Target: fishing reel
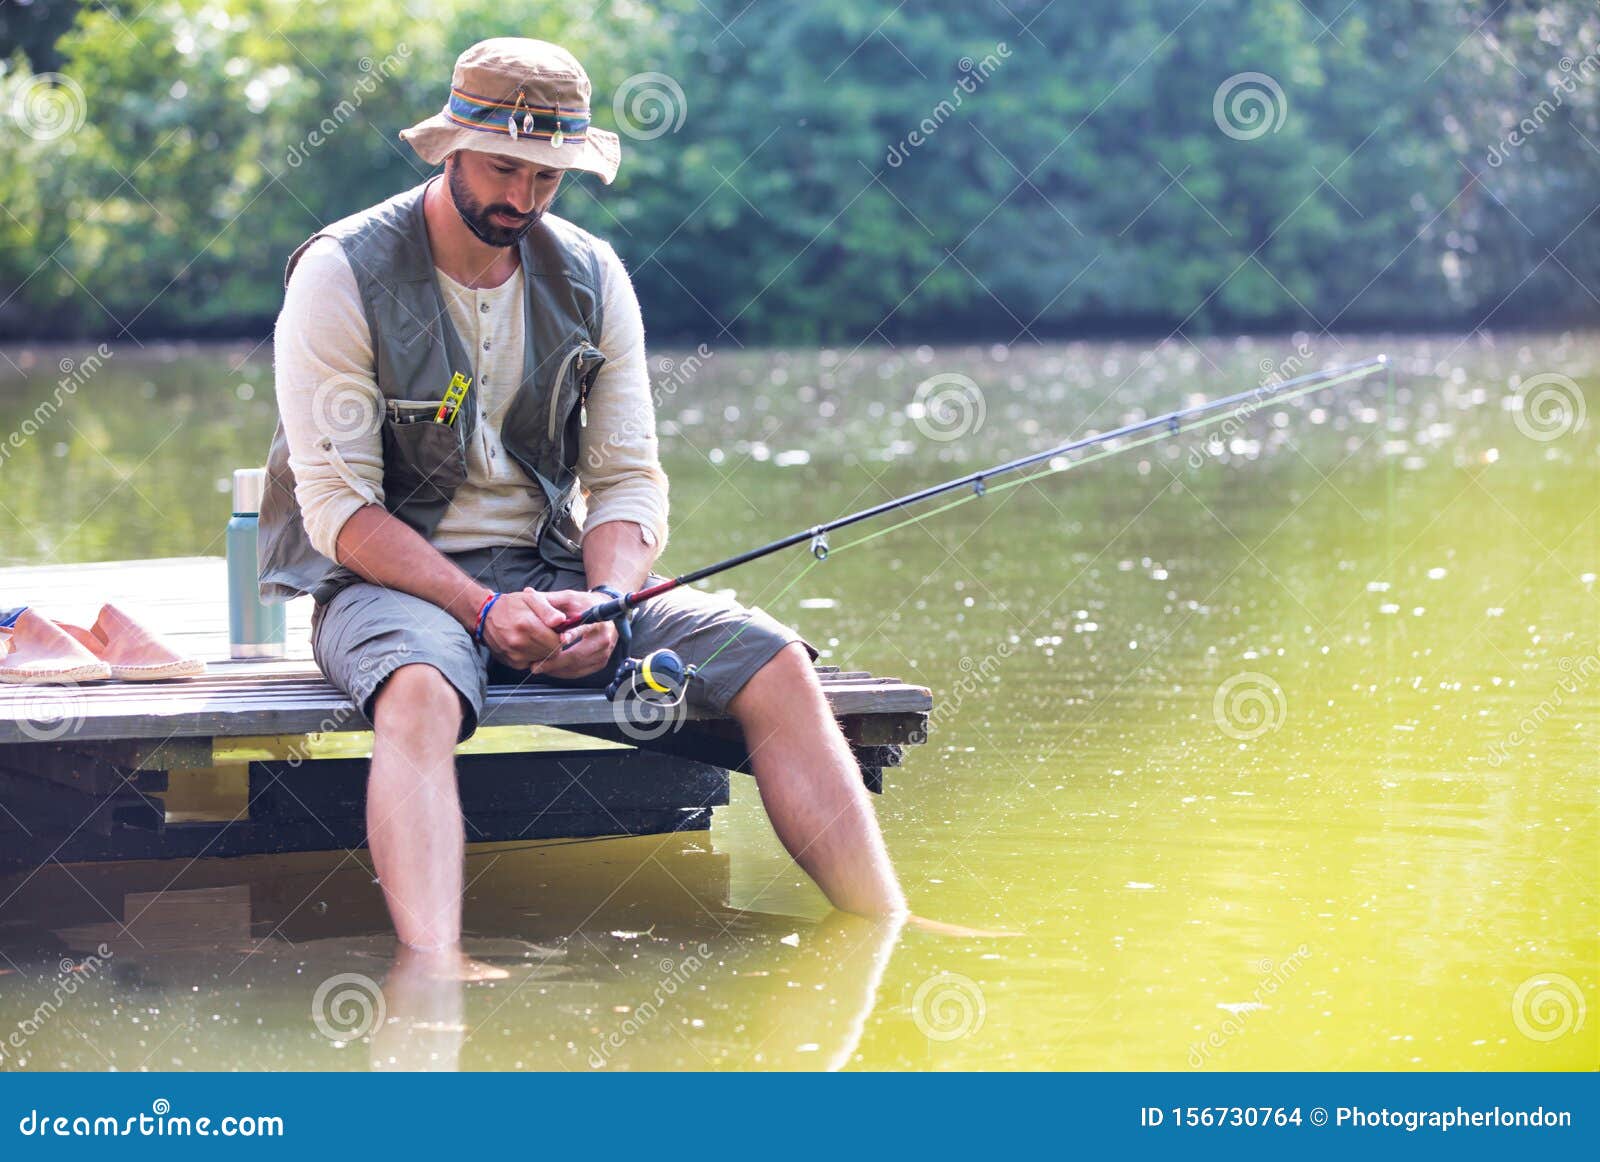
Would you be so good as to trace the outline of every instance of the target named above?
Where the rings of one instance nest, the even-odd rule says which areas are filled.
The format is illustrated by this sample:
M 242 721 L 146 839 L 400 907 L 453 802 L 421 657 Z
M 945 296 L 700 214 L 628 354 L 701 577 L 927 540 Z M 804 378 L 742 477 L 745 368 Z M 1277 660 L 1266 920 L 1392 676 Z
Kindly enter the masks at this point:
M 624 658 L 606 689 L 607 697 L 615 702 L 619 697 L 631 697 L 660 708 L 670 708 L 679 705 L 686 695 L 689 682 L 696 676 L 696 668 L 685 663 L 675 651 L 662 647 L 640 658 Z
M 617 629 L 617 641 L 605 665 L 592 674 L 574 680 L 549 677 L 540 679 L 552 685 L 603 690 L 610 701 L 632 699 L 647 703 L 658 709 L 670 709 L 680 704 L 685 697 L 688 684 L 697 672 L 694 667 L 685 663 L 675 651 L 665 648 L 655 650 L 641 658 L 629 656 L 632 646 L 632 611 L 619 611 L 612 617 L 594 617 L 594 621 L 611 620 Z M 592 609 L 604 613 L 608 611 L 597 605 Z

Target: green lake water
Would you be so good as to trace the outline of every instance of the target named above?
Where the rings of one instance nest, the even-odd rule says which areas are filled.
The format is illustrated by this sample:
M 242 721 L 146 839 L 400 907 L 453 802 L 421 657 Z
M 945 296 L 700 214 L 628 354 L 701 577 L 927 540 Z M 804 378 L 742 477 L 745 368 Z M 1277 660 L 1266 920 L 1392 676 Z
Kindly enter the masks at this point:
M 0 884 L 0 1069 L 738 1068 L 1395 1069 L 1592 1069 L 1600 1065 L 1600 334 L 1259 339 L 1015 347 L 653 353 L 674 525 L 663 568 L 680 571 L 896 493 L 1207 396 L 1387 350 L 1396 372 L 1259 410 L 1227 431 L 1182 436 L 970 502 L 938 517 L 813 561 L 802 549 L 718 580 L 798 628 L 835 664 L 924 683 L 937 700 L 929 740 L 890 773 L 877 809 L 916 912 L 952 923 L 1019 932 L 1006 940 L 889 933 L 835 914 L 784 855 L 744 777 L 708 834 L 474 848 L 467 867 L 469 951 L 512 970 L 509 981 L 437 988 L 392 970 L 387 917 L 363 853 L 160 864 L 53 866 Z M 29 432 L 0 458 L 0 565 L 221 554 L 230 470 L 261 461 L 275 420 L 269 347 L 120 349 L 66 393 L 60 361 L 90 350 L 9 348 L 0 369 L 0 433 Z M 915 407 L 918 386 L 933 377 L 970 403 L 967 412 Z

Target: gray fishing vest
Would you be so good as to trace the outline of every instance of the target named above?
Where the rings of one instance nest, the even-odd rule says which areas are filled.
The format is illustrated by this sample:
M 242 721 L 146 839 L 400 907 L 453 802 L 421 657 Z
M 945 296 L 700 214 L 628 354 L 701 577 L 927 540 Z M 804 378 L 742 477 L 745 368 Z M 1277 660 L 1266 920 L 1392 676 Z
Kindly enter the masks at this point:
M 319 236 L 338 238 L 358 282 L 385 411 L 376 417 L 336 384 L 318 385 L 316 408 L 321 450 L 337 458 L 336 440 L 363 424 L 377 424 L 382 436 L 384 506 L 391 514 L 429 539 L 467 473 L 466 449 L 478 419 L 473 364 L 438 288 L 423 212 L 424 183 L 326 227 L 303 242 L 287 261 L 285 285 L 304 250 Z M 537 527 L 539 553 L 552 566 L 583 570 L 573 509 L 580 492 L 576 473 L 582 406 L 605 357 L 597 346 L 603 321 L 600 264 L 586 232 L 548 213 L 520 240 L 519 249 L 526 291 L 522 380 L 502 416 L 500 437 L 507 452 L 541 488 L 548 503 Z M 275 604 L 307 592 L 323 603 L 360 576 L 314 550 L 304 530 L 281 419 L 271 443 L 259 521 L 258 564 L 261 599 Z M 454 424 L 433 423 L 434 414 L 456 372 L 474 382 Z

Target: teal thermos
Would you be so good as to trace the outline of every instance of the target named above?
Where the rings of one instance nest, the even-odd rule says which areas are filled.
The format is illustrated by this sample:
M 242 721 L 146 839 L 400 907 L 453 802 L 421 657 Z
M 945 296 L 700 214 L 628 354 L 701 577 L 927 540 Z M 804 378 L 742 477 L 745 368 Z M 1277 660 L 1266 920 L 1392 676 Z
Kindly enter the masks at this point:
M 229 595 L 229 624 L 231 656 L 236 659 L 280 658 L 285 655 L 286 632 L 284 603 L 263 604 L 259 597 L 257 545 L 259 512 L 265 483 L 265 470 L 260 467 L 234 470 L 232 516 L 227 527 L 226 545 Z

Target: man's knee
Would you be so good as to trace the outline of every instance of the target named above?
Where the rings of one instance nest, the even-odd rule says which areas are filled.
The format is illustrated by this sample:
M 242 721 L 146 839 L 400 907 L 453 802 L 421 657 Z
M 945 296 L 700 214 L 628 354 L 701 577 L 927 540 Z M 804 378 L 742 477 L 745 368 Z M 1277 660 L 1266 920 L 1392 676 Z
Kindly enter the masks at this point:
M 754 703 L 778 699 L 790 702 L 797 698 L 823 700 L 824 696 L 809 655 L 801 641 L 794 641 L 786 644 L 758 669 L 729 704 L 729 711 L 736 714 Z
M 436 735 L 448 738 L 452 745 L 459 731 L 463 712 L 461 695 L 439 669 L 428 663 L 409 663 L 395 669 L 383 682 L 374 698 L 372 717 L 375 729 L 380 732 L 400 731 L 425 737 Z

